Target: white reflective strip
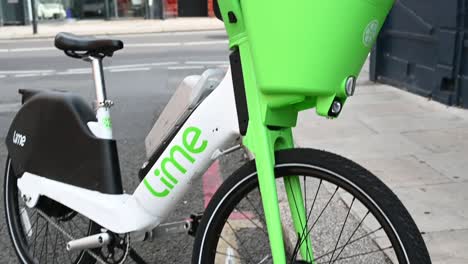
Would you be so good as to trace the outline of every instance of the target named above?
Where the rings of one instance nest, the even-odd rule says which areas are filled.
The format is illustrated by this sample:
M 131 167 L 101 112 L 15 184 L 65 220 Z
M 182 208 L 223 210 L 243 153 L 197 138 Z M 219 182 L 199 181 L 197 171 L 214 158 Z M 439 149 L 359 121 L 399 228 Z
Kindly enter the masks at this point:
M 26 230 L 28 231 L 27 236 L 30 237 L 32 236 L 33 232 L 32 227 L 28 213 L 26 209 L 24 207 L 20 209 L 21 214 L 20 212 L 21 219 L 23 226 L 24 230 Z
M 227 248 L 225 264 L 234 264 L 236 263 L 235 260 L 234 250 L 230 247 Z

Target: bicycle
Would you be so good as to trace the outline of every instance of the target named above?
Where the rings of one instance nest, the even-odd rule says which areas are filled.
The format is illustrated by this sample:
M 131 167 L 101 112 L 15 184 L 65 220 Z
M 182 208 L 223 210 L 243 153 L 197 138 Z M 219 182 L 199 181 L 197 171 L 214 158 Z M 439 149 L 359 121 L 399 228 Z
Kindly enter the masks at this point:
M 431 263 L 430 258 L 418 228 L 398 198 L 375 176 L 357 164 L 340 156 L 320 150 L 294 148 L 291 128 L 296 125 L 298 111 L 315 107 L 318 114 L 332 118 L 338 117 L 347 98 L 354 93 L 356 77 L 381 26 L 393 1 L 358 0 L 344 4 L 344 12 L 336 15 L 353 20 L 356 29 L 348 34 L 355 35 L 360 41 L 346 44 L 357 54 L 343 61 L 343 69 L 328 73 L 321 79 L 314 75 L 313 82 L 339 79 L 339 84 L 327 90 L 305 87 L 311 77 L 301 72 L 288 72 L 288 79 L 271 73 L 290 66 L 282 64 L 270 64 L 273 50 L 287 42 L 269 43 L 271 38 L 265 30 L 269 21 L 263 21 L 260 11 L 267 2 L 257 1 L 242 2 L 221 0 L 220 9 L 230 40 L 230 69 L 225 73 L 221 70 L 207 70 L 201 76 L 187 78 L 171 99 L 147 139 L 146 146 L 152 155 L 139 172 L 141 183 L 132 195 L 123 193 L 116 143 L 113 139 L 110 112 L 113 102 L 107 99 L 101 61 L 123 47 L 120 40 L 87 38 L 65 33 L 56 35 L 55 46 L 71 57 L 85 60 L 92 64 L 97 99 L 94 111 L 79 97 L 66 92 L 21 90 L 23 105 L 14 119 L 7 136 L 8 157 L 5 176 L 4 196 L 7 227 L 16 253 L 21 263 L 122 263 L 131 255 L 130 244 L 147 241 L 172 232 L 187 232 L 195 236 L 192 263 L 391 263 Z M 255 157 L 240 168 L 221 185 L 203 214 L 191 216 L 191 220 L 161 224 L 195 178 L 202 175 L 216 158 L 239 148 L 247 148 Z M 305 51 L 307 47 L 295 44 L 300 52 L 277 55 L 280 61 Z M 313 7 L 334 8 L 330 2 L 304 1 Z M 86 230 L 77 236 L 66 230 L 66 225 L 82 229 Z M 50 229 L 56 232 L 55 242 L 48 237 L 37 237 Z M 228 143 L 243 136 L 243 144 L 232 147 Z M 269 7 L 268 12 L 277 13 L 282 7 Z M 310 62 L 297 56 L 297 64 Z M 248 21 L 258 15 L 255 25 Z M 359 2 L 362 10 L 351 6 Z M 337 59 L 327 65 L 336 66 Z M 47 251 L 55 243 L 52 252 Z

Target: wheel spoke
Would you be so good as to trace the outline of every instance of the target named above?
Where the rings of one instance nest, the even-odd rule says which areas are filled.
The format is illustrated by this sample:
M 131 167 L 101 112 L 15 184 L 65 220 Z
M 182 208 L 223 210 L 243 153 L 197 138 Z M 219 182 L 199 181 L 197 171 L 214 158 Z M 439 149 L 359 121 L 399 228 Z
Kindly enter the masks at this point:
M 58 231 L 55 231 L 55 239 L 53 251 L 52 260 L 52 264 L 56 263 L 55 262 L 55 257 L 57 250 L 58 235 L 59 235 Z
M 235 207 L 235 210 L 241 214 L 247 219 L 254 225 L 259 229 L 262 230 L 263 233 L 267 236 L 269 235 L 256 223 L 251 219 L 252 218 L 248 216 L 243 212 Z
M 306 178 L 307 177 L 303 176 L 303 185 L 304 201 L 304 205 L 306 211 L 307 209 L 307 193 L 306 182 Z M 311 250 L 307 245 L 306 250 L 306 252 L 307 256 L 311 256 Z M 305 227 L 309 226 L 308 225 L 308 217 L 304 226 Z M 303 227 L 302 233 L 305 229 Z
M 76 217 L 75 217 L 69 221 L 73 223 L 73 224 L 82 235 L 79 237 L 83 237 L 87 235 L 85 234 L 88 232 L 84 231 L 83 230 L 83 229 L 78 226 L 75 222 L 76 221 L 74 221 Z
M 216 251 L 216 254 L 222 255 L 224 256 L 231 257 L 236 259 L 248 261 L 249 264 L 250 262 L 249 260 L 244 258 L 240 256 L 232 256 L 222 252 L 218 251 Z
M 237 241 L 238 240 L 240 243 L 240 245 L 243 250 L 245 250 L 245 251 L 250 259 L 253 260 L 253 259 L 249 251 L 244 247 L 244 243 L 238 236 L 235 229 L 233 228 L 229 222 L 230 221 L 226 221 L 226 222 L 232 231 Z M 238 252 L 240 253 L 239 250 Z
M 266 226 L 266 222 L 264 218 L 263 216 L 262 218 L 262 214 L 261 214 L 258 209 L 249 198 L 247 194 L 246 197 L 245 197 L 247 201 L 251 204 L 254 210 L 257 214 L 259 216 L 260 220 L 262 223 L 263 224 Z
M 72 264 L 75 262 L 73 261 L 69 251 L 67 250 L 65 250 L 66 254 L 67 255 L 70 262 Z M 64 238 L 60 235 L 59 238 L 60 236 L 60 241 L 61 239 L 65 246 L 67 242 L 66 242 Z
M 291 184 L 288 184 L 290 191 L 292 195 L 295 207 L 296 212 L 298 215 L 300 214 L 299 209 L 297 205 L 297 203 Z M 302 240 L 302 239 L 306 240 L 307 239 L 303 234 L 304 231 L 307 226 L 308 225 L 303 225 L 301 218 L 299 216 L 300 225 L 303 226 L 302 231 L 301 233 L 298 233 L 299 238 L 298 239 Z M 291 262 L 293 262 L 294 258 L 296 258 L 297 255 L 299 251 L 300 246 L 299 244 L 299 247 L 296 247 L 291 257 L 292 257 Z M 310 257 L 312 256 L 307 255 Z M 295 245 L 297 246 L 297 244 Z M 302 201 L 302 198 L 301 199 Z
M 367 212 L 359 223 L 357 227 L 355 228 L 350 236 L 346 242 L 342 247 L 341 245 L 341 249 L 336 258 L 337 260 L 341 254 L 344 250 L 347 245 L 349 245 L 350 242 L 352 238 L 357 231 L 360 227 L 368 215 L 369 215 L 370 211 L 367 211 Z
M 39 225 L 36 225 L 36 231 L 34 241 L 33 257 L 34 255 L 35 257 L 36 248 L 37 238 L 39 234 L 39 232 L 40 234 L 45 227 L 47 225 L 45 224 L 47 222 L 44 220 L 45 223 L 44 222 L 44 224 L 38 232 L 38 228 L 37 226 Z M 40 217 L 39 215 L 38 217 Z
M 238 249 L 236 249 L 238 248 L 234 246 L 224 238 L 225 237 L 220 236 L 221 239 L 234 250 L 239 253 L 240 253 Z
M 353 240 L 346 243 L 345 245 L 338 247 L 338 249 L 343 249 L 347 246 L 354 243 L 359 241 L 383 229 L 381 227 L 368 233 Z M 333 251 L 329 251 L 321 256 L 314 259 L 316 261 L 321 259 L 326 256 L 333 253 L 331 252 Z
M 349 216 L 353 205 L 355 200 L 355 197 L 353 197 L 351 204 L 346 215 L 346 217 L 344 221 L 343 225 L 341 229 L 337 240 L 329 263 L 331 264 L 335 253 L 337 249 L 339 243 L 343 232 L 347 222 Z
M 36 212 L 35 210 L 32 216 L 32 217 L 36 216 L 36 219 L 33 224 L 25 233 L 26 236 L 30 236 L 28 235 L 31 231 L 32 233 L 32 230 L 36 225 L 38 221 L 39 218 L 37 213 Z
M 130 248 L 129 255 L 129 256 L 135 263 L 140 264 L 147 264 L 147 262 L 132 248 Z
M 314 222 L 311 227 L 304 236 L 304 237 L 301 241 L 299 245 L 299 248 L 304 242 L 306 237 L 308 237 L 312 230 L 315 226 L 316 224 L 320 219 L 320 218 L 324 212 L 327 208 L 330 203 L 335 196 L 339 189 L 339 187 L 337 186 L 334 192 L 322 210 L 315 221 Z
M 392 247 L 394 246 L 391 246 L 384 248 L 370 251 L 353 255 L 340 258 L 341 259 L 335 259 L 335 262 L 338 261 L 353 258 L 359 257 L 376 253 L 383 252 L 386 250 L 394 248 Z M 324 262 L 317 262 L 317 264 L 326 263 Z

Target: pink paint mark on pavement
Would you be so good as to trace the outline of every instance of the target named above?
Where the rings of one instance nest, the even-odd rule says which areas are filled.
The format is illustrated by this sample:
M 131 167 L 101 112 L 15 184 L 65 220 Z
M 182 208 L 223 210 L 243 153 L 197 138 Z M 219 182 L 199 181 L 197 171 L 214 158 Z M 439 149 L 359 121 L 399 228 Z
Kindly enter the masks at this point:
M 203 183 L 204 203 L 205 210 L 210 201 L 217 190 L 223 182 L 219 169 L 219 162 L 218 160 L 213 163 L 205 173 L 202 179 Z M 254 219 L 255 215 L 250 212 L 233 212 L 229 217 L 229 219 L 239 220 L 248 219 Z
M 222 183 L 222 179 L 219 170 L 219 162 L 215 161 L 209 168 L 205 173 L 202 180 L 203 182 L 204 204 L 204 208 L 206 208 L 216 191 Z

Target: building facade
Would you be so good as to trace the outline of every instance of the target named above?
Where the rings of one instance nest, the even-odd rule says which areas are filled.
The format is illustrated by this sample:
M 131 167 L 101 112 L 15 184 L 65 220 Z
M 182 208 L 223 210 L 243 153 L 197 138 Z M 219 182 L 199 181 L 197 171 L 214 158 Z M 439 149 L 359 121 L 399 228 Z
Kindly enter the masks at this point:
M 179 17 L 206 16 L 213 15 L 212 4 L 212 0 L 0 0 L 0 25 L 23 25 L 30 24 L 33 18 L 32 16 L 34 8 L 39 22 L 62 21 L 66 19 L 108 19 L 133 18 L 162 19 L 172 17 Z

